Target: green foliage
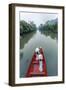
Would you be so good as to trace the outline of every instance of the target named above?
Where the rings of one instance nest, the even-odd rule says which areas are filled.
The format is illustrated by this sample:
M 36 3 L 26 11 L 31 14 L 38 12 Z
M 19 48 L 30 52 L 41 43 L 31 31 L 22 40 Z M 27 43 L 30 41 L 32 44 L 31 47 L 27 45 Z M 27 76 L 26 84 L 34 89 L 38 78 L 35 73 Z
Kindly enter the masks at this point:
M 27 22 L 23 20 L 21 21 L 20 22 L 20 35 L 24 35 L 23 34 L 31 32 L 36 30 L 36 26 L 33 22 L 27 23 Z
M 44 24 L 46 25 L 40 24 L 39 29 L 41 31 L 50 31 L 56 33 L 58 32 L 58 25 L 56 21 L 54 24 Z

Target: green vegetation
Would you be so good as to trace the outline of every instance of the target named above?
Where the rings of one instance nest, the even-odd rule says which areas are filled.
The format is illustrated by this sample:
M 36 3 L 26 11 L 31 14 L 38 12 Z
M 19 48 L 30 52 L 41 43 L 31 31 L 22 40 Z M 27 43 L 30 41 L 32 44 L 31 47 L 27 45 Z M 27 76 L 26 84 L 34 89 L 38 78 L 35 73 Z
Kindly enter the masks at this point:
M 27 23 L 27 22 L 23 20 L 21 21 L 20 22 L 20 35 L 21 35 L 35 31 L 36 31 L 36 26 L 33 22 Z
M 55 33 L 59 32 L 58 31 L 58 24 L 56 20 L 58 19 L 55 19 L 55 21 L 48 21 L 43 25 L 44 24 L 40 24 L 39 29 L 39 30 L 43 32 L 43 31 L 47 31 Z
M 58 20 L 56 19 L 48 21 L 44 24 L 40 24 L 38 28 L 41 33 L 46 35 L 47 36 L 51 36 L 51 38 L 57 38 L 58 36 Z M 26 21 L 22 20 L 20 22 L 20 36 L 25 37 L 25 35 L 33 32 L 35 33 L 37 29 L 36 24 L 35 26 L 34 22 L 30 21 L 28 24 Z

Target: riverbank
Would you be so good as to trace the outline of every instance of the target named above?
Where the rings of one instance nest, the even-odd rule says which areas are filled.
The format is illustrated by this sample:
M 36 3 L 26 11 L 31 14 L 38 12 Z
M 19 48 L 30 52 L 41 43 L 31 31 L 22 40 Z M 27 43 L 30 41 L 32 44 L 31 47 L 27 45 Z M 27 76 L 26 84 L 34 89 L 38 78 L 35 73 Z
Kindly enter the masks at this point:
M 37 29 L 35 24 L 33 23 L 35 22 L 30 21 L 28 24 L 26 21 L 22 20 L 20 22 L 20 36 L 24 36 L 22 35 L 26 34 L 36 31 L 36 29 Z

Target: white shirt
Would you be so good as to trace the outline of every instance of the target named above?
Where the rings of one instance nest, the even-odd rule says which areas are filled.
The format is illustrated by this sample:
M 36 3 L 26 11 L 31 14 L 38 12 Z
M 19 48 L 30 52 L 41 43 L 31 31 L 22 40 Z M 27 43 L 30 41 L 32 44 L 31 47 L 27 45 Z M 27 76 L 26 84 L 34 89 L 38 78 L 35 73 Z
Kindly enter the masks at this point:
M 38 54 L 40 55 L 36 55 L 36 60 L 40 60 L 41 59 L 42 61 L 43 57 L 42 54 Z
M 39 61 L 41 59 L 42 61 L 43 57 L 42 54 L 39 54 L 38 57 Z
M 36 55 L 36 60 L 39 60 L 39 71 L 42 72 L 43 70 L 42 65 L 43 65 L 42 61 L 43 57 L 42 54 L 38 54 L 40 55 Z M 40 60 L 41 60 L 41 61 L 40 62 Z

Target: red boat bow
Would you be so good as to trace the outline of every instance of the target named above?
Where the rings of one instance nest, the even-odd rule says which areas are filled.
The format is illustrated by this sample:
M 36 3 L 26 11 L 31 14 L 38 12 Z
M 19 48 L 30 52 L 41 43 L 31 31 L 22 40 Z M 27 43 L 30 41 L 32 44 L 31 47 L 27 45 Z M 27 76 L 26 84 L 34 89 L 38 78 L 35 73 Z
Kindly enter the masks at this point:
M 27 74 L 26 76 L 29 77 L 42 76 L 47 76 L 47 71 L 46 62 L 43 52 L 42 48 L 40 48 L 40 53 L 41 53 L 43 57 L 42 64 L 42 70 L 43 68 L 42 73 L 39 69 L 39 60 L 36 60 L 36 54 L 35 52 L 32 58 L 31 62 L 28 69 Z

